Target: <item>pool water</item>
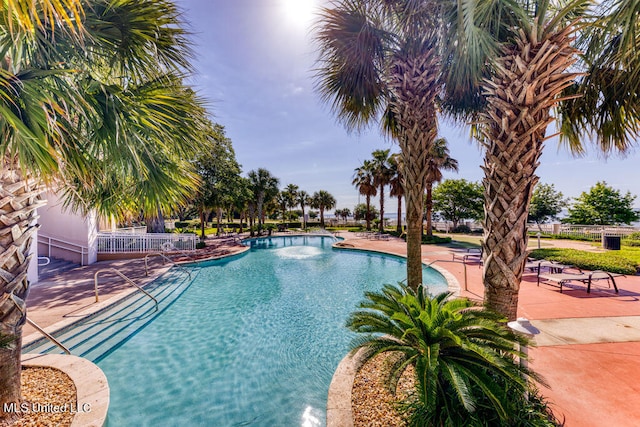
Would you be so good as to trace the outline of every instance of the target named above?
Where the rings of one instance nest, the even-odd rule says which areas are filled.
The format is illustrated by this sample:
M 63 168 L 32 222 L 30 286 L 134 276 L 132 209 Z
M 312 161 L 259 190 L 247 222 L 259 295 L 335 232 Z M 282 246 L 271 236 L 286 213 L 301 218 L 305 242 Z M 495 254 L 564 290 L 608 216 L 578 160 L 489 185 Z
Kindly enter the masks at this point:
M 277 237 L 250 241 L 251 249 L 245 256 L 204 263 L 190 287 L 165 311 L 121 346 L 97 363 L 107 376 L 111 392 L 111 400 L 107 422 L 109 426 L 325 426 L 326 401 L 329 384 L 339 361 L 347 354 L 353 334 L 344 327 L 346 319 L 362 299 L 364 291 L 379 290 L 384 283 L 396 283 L 406 276 L 405 259 L 366 252 L 336 250 L 331 248 L 333 238 L 305 237 Z M 425 268 L 424 279 L 433 293 L 446 290 L 446 283 L 440 273 Z

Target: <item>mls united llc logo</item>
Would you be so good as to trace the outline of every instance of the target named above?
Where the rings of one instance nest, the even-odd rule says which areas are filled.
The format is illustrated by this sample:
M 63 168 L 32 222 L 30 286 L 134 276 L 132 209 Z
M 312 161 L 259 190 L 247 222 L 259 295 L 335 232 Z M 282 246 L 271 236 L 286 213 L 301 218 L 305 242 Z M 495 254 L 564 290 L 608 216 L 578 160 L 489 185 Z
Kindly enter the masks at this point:
M 60 405 L 46 404 L 25 402 L 21 403 L 12 402 L 3 404 L 3 412 L 8 413 L 83 413 L 91 411 L 91 405 L 88 403 L 68 403 Z

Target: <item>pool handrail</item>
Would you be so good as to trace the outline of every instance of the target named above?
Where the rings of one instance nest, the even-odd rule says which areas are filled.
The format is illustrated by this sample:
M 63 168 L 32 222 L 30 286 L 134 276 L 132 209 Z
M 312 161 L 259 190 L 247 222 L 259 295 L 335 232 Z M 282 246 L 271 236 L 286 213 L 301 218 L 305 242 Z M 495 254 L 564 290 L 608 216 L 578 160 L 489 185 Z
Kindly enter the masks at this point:
M 94 278 L 94 283 L 95 295 L 96 297 L 95 302 L 99 302 L 98 285 L 98 277 L 100 273 L 107 272 L 111 272 L 115 273 L 122 278 L 128 283 L 136 288 L 153 300 L 155 304 L 155 310 L 158 311 L 158 303 L 157 299 L 150 294 L 137 284 L 131 279 L 122 273 L 122 272 L 115 268 L 111 267 L 112 268 L 107 268 L 99 270 L 95 273 Z
M 148 254 L 146 254 L 144 259 L 145 265 L 145 275 L 147 276 L 149 275 L 148 270 L 148 258 L 152 256 L 159 256 L 163 258 L 163 265 L 165 260 L 169 262 L 179 269 L 183 270 L 185 272 L 191 277 L 191 272 L 177 263 L 167 256 L 162 252 L 153 252 Z
M 50 341 L 64 351 L 66 354 L 71 355 L 71 354 L 70 350 L 61 343 L 58 340 L 48 333 L 42 328 L 30 319 L 27 316 L 26 320 L 30 325 Z

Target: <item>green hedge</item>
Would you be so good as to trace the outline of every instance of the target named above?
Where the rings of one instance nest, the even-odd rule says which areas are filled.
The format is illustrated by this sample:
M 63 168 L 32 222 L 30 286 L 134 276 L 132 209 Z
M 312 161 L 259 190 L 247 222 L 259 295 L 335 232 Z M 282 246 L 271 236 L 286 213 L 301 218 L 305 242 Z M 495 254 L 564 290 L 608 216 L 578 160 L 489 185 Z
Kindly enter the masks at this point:
M 601 270 L 616 273 L 635 275 L 638 270 L 639 264 L 619 253 L 611 252 L 597 253 L 578 250 L 574 249 L 554 248 L 546 248 L 542 249 L 537 249 L 531 252 L 530 257 L 537 259 L 544 259 L 559 262 L 563 264 L 572 265 L 581 269 L 590 270 Z

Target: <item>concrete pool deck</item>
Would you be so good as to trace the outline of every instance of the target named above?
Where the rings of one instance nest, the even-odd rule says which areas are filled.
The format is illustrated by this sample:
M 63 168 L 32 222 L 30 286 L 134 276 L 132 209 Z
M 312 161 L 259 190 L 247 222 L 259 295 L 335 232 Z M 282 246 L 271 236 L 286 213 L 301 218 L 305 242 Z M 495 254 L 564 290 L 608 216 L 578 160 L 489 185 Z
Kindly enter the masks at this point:
M 542 388 L 543 394 L 548 397 L 557 416 L 568 426 L 591 426 L 614 425 L 619 427 L 640 425 L 640 407 L 631 403 L 640 393 L 640 368 L 636 365 L 640 352 L 640 275 L 615 278 L 621 293 L 616 294 L 602 282 L 596 282 L 590 295 L 581 287 L 566 286 L 562 294 L 557 288 L 542 284 L 538 288 L 534 276 L 525 277 L 521 286 L 519 301 L 519 316 L 529 318 L 542 332 L 535 338 L 538 346 L 530 350 L 531 367 L 545 378 L 550 388 Z M 144 260 L 102 262 L 72 270 L 34 285 L 27 300 L 30 318 L 49 331 L 55 330 L 61 322 L 73 322 L 80 315 L 97 308 L 93 291 L 93 275 L 97 270 L 114 266 L 143 283 L 148 283 L 168 268 L 155 261 L 156 267 L 149 278 L 144 278 Z M 456 249 L 433 245 L 422 245 L 423 261 L 444 268 L 456 278 L 461 288 L 460 294 L 480 302 L 483 298 L 482 271 L 481 266 L 472 264 L 466 266 L 466 287 L 464 266 L 461 262 L 452 262 L 452 254 Z M 354 233 L 340 233 L 352 247 L 406 255 L 406 244 L 399 239 L 371 240 L 356 237 Z M 100 299 L 120 298 L 133 289 L 120 281 L 107 281 L 106 276 L 100 286 Z M 25 344 L 28 338 L 41 336 L 25 325 Z

